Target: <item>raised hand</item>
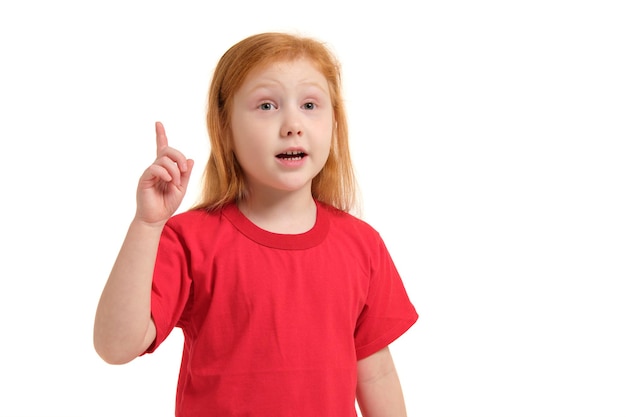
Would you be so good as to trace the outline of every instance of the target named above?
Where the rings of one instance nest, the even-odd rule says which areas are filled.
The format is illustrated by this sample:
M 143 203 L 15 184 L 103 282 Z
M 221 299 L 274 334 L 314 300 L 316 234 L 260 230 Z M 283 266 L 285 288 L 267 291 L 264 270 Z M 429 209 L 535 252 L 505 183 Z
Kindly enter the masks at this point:
M 156 135 L 157 155 L 155 160 L 144 172 L 140 178 L 137 190 L 137 204 L 136 219 L 149 224 L 163 224 L 170 218 L 179 207 L 186 192 L 194 162 L 186 157 L 179 151 L 169 146 L 167 137 L 162 123 L 156 121 L 155 126 Z

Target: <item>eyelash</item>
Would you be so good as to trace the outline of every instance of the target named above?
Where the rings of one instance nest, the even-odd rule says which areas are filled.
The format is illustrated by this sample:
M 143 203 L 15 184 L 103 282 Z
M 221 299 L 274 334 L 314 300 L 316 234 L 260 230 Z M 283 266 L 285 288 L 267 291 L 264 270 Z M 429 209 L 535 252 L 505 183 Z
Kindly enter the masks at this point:
M 273 104 L 269 102 L 264 102 L 259 105 L 258 108 L 262 110 L 271 110 L 265 106 L 271 106 L 275 108 L 277 107 Z M 312 110 L 318 107 L 317 106 L 316 104 L 312 102 L 306 102 L 302 107 L 306 109 L 307 110 Z

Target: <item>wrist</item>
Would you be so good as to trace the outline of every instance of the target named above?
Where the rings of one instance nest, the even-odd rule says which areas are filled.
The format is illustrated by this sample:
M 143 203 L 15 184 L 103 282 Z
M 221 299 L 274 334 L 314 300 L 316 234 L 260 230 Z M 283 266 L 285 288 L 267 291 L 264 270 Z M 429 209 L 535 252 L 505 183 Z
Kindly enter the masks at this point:
M 131 222 L 130 228 L 142 230 L 148 233 L 158 233 L 159 236 L 168 220 L 153 221 L 147 220 L 142 218 L 136 215 Z

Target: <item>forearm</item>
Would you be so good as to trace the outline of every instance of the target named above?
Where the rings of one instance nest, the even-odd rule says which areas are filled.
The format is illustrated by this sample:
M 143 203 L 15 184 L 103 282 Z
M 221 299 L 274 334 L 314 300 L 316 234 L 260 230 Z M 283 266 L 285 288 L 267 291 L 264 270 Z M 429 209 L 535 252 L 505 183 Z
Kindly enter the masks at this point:
M 124 363 L 130 361 L 144 351 L 151 342 L 154 331 L 152 327 L 150 302 L 153 271 L 162 227 L 151 226 L 134 220 L 130 226 L 127 234 L 101 296 L 96 313 L 94 325 L 94 346 L 99 355 L 106 361 L 112 363 Z
M 358 370 L 357 399 L 361 413 L 363 417 L 406 417 L 407 415 L 401 384 L 388 348 L 386 348 L 371 356 L 359 361 Z

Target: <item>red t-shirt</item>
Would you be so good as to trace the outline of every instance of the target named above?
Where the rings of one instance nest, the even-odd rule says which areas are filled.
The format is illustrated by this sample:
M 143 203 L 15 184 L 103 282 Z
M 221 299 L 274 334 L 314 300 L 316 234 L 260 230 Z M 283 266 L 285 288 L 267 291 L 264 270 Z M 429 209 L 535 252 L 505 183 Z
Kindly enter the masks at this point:
M 203 416 L 334 417 L 355 417 L 356 362 L 385 347 L 411 327 L 418 317 L 379 233 L 362 220 L 318 202 L 316 224 L 308 232 L 296 235 L 276 234 L 261 229 L 248 220 L 234 204 L 214 213 L 191 211 L 172 216 L 162 234 L 153 279 L 152 314 L 157 330 L 156 341 L 147 352 L 153 352 L 177 325 L 184 331 L 184 346 L 176 399 L 176 416 L 181 417 Z

